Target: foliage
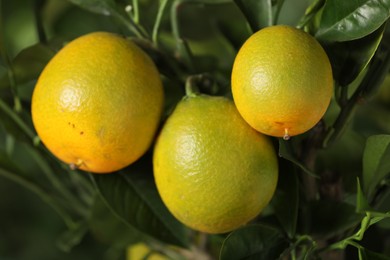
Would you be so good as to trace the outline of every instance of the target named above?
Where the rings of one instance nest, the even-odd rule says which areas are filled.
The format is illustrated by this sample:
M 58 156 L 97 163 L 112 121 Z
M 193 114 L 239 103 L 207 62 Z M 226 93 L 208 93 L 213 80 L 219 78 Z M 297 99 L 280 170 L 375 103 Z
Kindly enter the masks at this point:
M 274 0 L 115 0 L 22 0 L 12 1 L 0 0 L 0 163 L 1 189 L 8 194 L 0 199 L 2 210 L 1 229 L 10 241 L 0 246 L 0 258 L 28 259 L 59 258 L 85 259 L 85 254 L 111 260 L 125 257 L 125 248 L 139 242 L 147 243 L 150 248 L 173 259 L 204 257 L 226 259 L 389 259 L 390 172 L 390 33 L 387 23 L 390 15 L 390 0 L 339 1 L 335 0 L 294 1 Z M 226 235 L 207 235 L 198 233 L 185 227 L 172 217 L 159 198 L 153 179 L 150 151 L 135 164 L 117 173 L 106 175 L 97 175 L 71 170 L 52 156 L 39 141 L 32 126 L 30 112 L 31 93 L 37 78 L 47 62 L 66 42 L 88 32 L 102 30 L 120 33 L 131 38 L 151 56 L 159 68 L 164 81 L 166 96 L 164 121 L 184 93 L 185 84 L 197 84 L 201 91 L 208 94 L 230 96 L 230 75 L 232 63 L 240 46 L 254 31 L 270 25 L 288 23 L 313 34 L 326 50 L 332 63 L 335 86 L 334 98 L 323 120 L 307 133 L 287 141 L 273 139 L 279 150 L 280 179 L 274 198 L 262 215 L 244 227 Z M 47 232 L 48 236 L 56 237 L 58 247 L 69 255 L 48 249 L 44 254 L 23 245 L 17 256 L 11 249 L 28 241 L 12 235 L 8 222 L 12 214 L 18 214 L 11 202 L 17 203 L 24 217 L 17 224 L 27 229 L 16 229 L 21 233 L 32 232 L 31 241 L 38 239 L 46 224 L 53 223 L 53 231 Z M 41 206 L 34 208 L 28 204 L 41 205 L 29 194 L 35 194 L 58 214 Z M 22 223 L 33 221 L 43 229 L 35 230 Z M 59 217 L 63 219 L 64 226 L 58 221 Z

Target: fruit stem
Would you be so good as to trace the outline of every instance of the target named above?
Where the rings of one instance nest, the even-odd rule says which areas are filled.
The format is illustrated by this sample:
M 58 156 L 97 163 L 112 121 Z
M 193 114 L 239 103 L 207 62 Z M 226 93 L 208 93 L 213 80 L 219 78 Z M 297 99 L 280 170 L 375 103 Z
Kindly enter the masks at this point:
M 187 97 L 194 97 L 199 95 L 200 93 L 198 85 L 199 81 L 201 81 L 203 80 L 203 76 L 201 75 L 192 75 L 187 77 L 185 85 L 185 92 Z
M 284 131 L 285 132 L 283 138 L 283 139 L 287 141 L 287 139 L 288 141 L 291 137 L 288 132 L 288 128 L 285 128 Z
M 200 94 L 201 92 L 200 90 L 204 91 L 208 94 L 215 95 L 218 91 L 218 86 L 212 76 L 206 73 L 202 73 L 204 74 L 191 75 L 187 77 L 185 85 L 185 91 L 187 96 L 196 96 Z
M 71 170 L 76 170 L 80 168 L 84 163 L 82 159 L 78 158 L 75 163 L 70 163 L 69 166 Z

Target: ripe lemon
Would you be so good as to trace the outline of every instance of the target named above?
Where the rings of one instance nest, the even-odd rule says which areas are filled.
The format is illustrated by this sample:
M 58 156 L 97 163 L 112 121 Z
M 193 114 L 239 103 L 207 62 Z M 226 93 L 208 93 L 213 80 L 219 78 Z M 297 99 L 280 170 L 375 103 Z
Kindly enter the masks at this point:
M 35 128 L 42 141 L 55 156 L 66 163 L 83 170 L 98 173 L 105 173 L 118 170 L 132 163 L 145 153 L 151 144 L 161 116 L 163 103 L 163 89 L 159 73 L 151 59 L 132 42 L 112 33 L 95 32 L 76 39 L 68 44 L 54 56 L 41 74 L 34 90 L 32 100 L 32 117 Z
M 276 154 L 272 144 L 267 137 L 257 132 L 246 123 L 239 114 L 232 101 L 222 97 L 200 96 L 183 98 L 165 124 L 156 142 L 153 161 L 155 181 L 160 195 L 163 201 L 172 214 L 180 221 L 193 229 L 209 233 L 224 233 L 240 227 L 257 216 L 268 203 L 273 196 L 278 177 L 278 168 Z
M 332 69 L 327 55 L 321 46 L 311 35 L 293 27 L 280 25 L 265 28 L 252 35 L 244 44 L 239 51 L 235 59 L 232 72 L 232 90 L 234 101 L 241 115 L 252 127 L 261 132 L 268 135 L 288 138 L 305 132 L 314 126 L 323 116 L 330 102 L 333 91 L 333 84 Z

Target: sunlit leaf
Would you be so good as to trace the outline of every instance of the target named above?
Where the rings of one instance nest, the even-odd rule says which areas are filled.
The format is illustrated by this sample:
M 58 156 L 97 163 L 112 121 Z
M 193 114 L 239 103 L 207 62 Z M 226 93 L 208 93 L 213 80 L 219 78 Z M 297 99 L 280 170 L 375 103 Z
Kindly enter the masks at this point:
M 283 236 L 279 230 L 265 225 L 250 225 L 232 232 L 225 240 L 221 249 L 220 258 L 221 260 L 234 259 L 277 259 L 286 248 L 288 245 L 287 240 Z
M 381 26 L 390 16 L 390 0 L 360 0 L 350 1 L 328 0 L 325 5 L 319 29 L 316 34 L 317 38 L 324 41 L 347 41 L 361 38 L 373 32 Z
M 270 26 L 273 22 L 272 5 L 272 0 L 233 0 L 241 10 L 246 18 L 253 32 L 255 32 L 264 27 Z
M 128 170 L 112 174 L 104 175 L 93 175 L 93 179 L 103 199 L 111 210 L 123 221 L 130 226 L 146 234 L 165 242 L 182 246 L 186 246 L 187 242 L 186 230 L 183 225 L 178 222 L 168 211 L 161 200 L 159 196 L 151 176 L 152 171 L 151 167 L 151 161 L 144 159 L 131 166 Z
M 366 144 L 363 156 L 363 189 L 366 193 L 369 199 L 372 196 L 375 190 L 378 185 L 390 172 L 390 135 L 376 135 L 368 138 Z

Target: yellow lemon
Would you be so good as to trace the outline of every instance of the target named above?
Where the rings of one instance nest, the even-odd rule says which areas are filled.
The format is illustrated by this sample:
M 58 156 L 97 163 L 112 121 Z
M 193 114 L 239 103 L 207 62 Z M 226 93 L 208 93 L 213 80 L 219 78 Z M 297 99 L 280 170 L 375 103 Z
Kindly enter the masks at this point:
M 333 91 L 333 84 L 332 69 L 327 55 L 319 43 L 309 34 L 293 27 L 280 25 L 265 28 L 252 35 L 244 44 L 239 51 L 235 59 L 232 72 L 232 90 L 234 101 L 241 115 L 253 128 L 267 135 L 286 138 L 306 132 L 316 124 L 323 116 L 326 111 L 331 99 Z
M 132 163 L 145 153 L 151 144 L 161 116 L 163 104 L 163 89 L 159 73 L 151 59 L 139 48 L 129 40 L 111 33 L 101 32 L 95 32 L 78 38 L 68 44 L 53 57 L 40 76 L 33 93 L 32 102 L 32 117 L 35 128 L 42 141 L 55 156 L 66 163 L 83 170 L 98 173 L 104 173 L 116 171 Z
M 226 98 L 200 95 L 193 97 L 187 97 L 180 102 L 165 124 L 157 140 L 155 147 L 153 160 L 155 181 L 160 195 L 163 201 L 172 214 L 180 221 L 193 229 L 209 233 L 224 233 L 235 229 L 245 224 L 257 216 L 269 202 L 274 193 L 278 177 L 277 157 L 271 142 L 267 137 L 257 132 L 246 123 L 239 114 L 233 102 Z

